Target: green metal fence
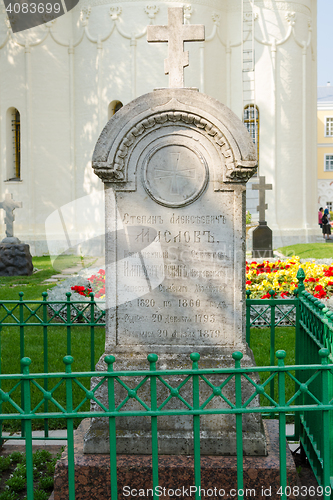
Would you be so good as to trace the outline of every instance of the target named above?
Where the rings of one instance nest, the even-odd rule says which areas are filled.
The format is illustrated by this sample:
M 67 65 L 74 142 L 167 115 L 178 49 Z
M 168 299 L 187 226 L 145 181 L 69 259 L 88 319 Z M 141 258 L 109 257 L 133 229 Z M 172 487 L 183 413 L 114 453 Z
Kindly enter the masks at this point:
M 277 366 L 263 367 L 241 367 L 242 352 L 233 352 L 235 367 L 226 369 L 200 369 L 200 355 L 196 353 L 191 354 L 192 369 L 184 370 L 157 370 L 158 355 L 152 354 L 148 355 L 149 369 L 140 371 L 113 371 L 114 356 L 106 356 L 107 371 L 103 372 L 71 372 L 73 356 L 64 356 L 65 370 L 61 373 L 46 374 L 30 373 L 29 367 L 31 362 L 29 358 L 22 358 L 22 374 L 0 375 L 0 380 L 9 380 L 13 386 L 6 392 L 0 391 L 0 396 L 4 405 L 11 408 L 3 417 L 10 420 L 19 419 L 24 423 L 27 459 L 27 500 L 33 500 L 32 421 L 38 419 L 52 418 L 65 419 L 67 423 L 68 453 L 68 472 L 69 500 L 75 500 L 74 418 L 105 417 L 109 418 L 111 500 L 118 499 L 116 440 L 116 418 L 125 418 L 145 415 L 151 419 L 152 467 L 154 500 L 158 498 L 157 488 L 159 484 L 158 465 L 158 441 L 157 420 L 159 416 L 192 415 L 193 420 L 195 496 L 198 500 L 201 483 L 200 454 L 200 419 L 203 415 L 220 414 L 236 414 L 237 453 L 237 484 L 238 500 L 244 498 L 242 427 L 242 414 L 264 412 L 277 413 L 279 418 L 280 498 L 285 500 L 290 494 L 290 486 L 287 482 L 286 437 L 286 413 L 292 411 L 298 414 L 316 414 L 316 426 L 326 430 L 333 407 L 333 402 L 329 394 L 329 377 L 333 369 L 333 364 L 328 364 L 329 350 L 323 347 L 319 352 L 320 363 L 304 366 L 284 366 L 285 351 L 277 351 Z M 332 498 L 332 484 L 330 476 L 331 446 L 324 446 L 322 453 L 322 462 L 321 491 L 326 499 Z M 295 394 L 287 401 L 285 394 L 285 381 L 290 376 L 295 382 Z M 101 377 L 100 382 L 92 389 L 87 389 L 82 382 L 83 378 L 97 376 Z M 276 378 L 278 385 L 278 395 L 275 399 L 267 391 L 271 378 Z M 105 383 L 108 389 L 108 405 L 99 400 L 98 389 Z M 82 390 L 82 399 L 78 405 L 73 406 L 73 388 L 76 384 Z M 184 403 L 184 409 L 169 409 L 165 406 L 173 397 Z M 252 384 L 253 392 L 245 402 L 242 396 L 242 383 Z M 157 399 L 157 384 L 162 384 L 169 391 L 163 402 Z M 231 400 L 224 391 L 226 384 L 232 380 L 235 384 L 235 396 Z M 251 403 L 260 395 L 268 399 L 269 406 L 253 407 Z M 86 401 L 95 401 L 99 409 L 93 412 L 80 410 Z M 31 405 L 31 391 L 34 386 L 40 393 L 39 402 L 33 409 Z M 59 382 L 49 391 L 45 390 L 42 383 L 45 378 L 50 379 L 56 378 Z M 192 397 L 185 401 L 179 389 L 186 384 L 190 384 Z M 224 407 L 211 409 L 207 406 L 213 397 L 221 398 Z M 120 401 L 115 400 L 115 387 L 118 383 L 125 391 L 125 397 Z M 136 399 L 141 409 L 133 411 L 126 410 L 126 404 L 131 399 Z M 266 382 L 259 384 L 255 375 L 263 371 L 271 373 Z M 63 384 L 67 395 L 64 402 L 58 400 L 57 393 Z M 169 380 L 173 376 L 183 379 L 178 387 L 171 387 Z M 139 390 L 145 385 L 149 386 L 149 397 L 144 399 Z M 321 388 L 320 396 L 313 394 L 312 387 L 315 380 Z M 211 394 L 208 398 L 202 396 L 203 386 L 210 388 Z M 220 376 L 218 385 L 212 383 L 211 375 Z M 44 411 L 45 400 L 52 405 L 52 410 Z M 21 390 L 23 404 L 19 404 Z M 300 395 L 306 396 L 306 400 L 300 400 Z M 304 378 L 305 367 L 308 378 Z M 142 380 L 137 383 L 137 376 Z
M 24 300 L 24 292 L 19 292 L 19 300 L 8 300 L 0 302 L 0 374 L 2 370 L 1 364 L 2 354 L 2 333 L 4 328 L 9 328 L 13 331 L 19 331 L 20 359 L 26 357 L 26 340 L 29 333 L 29 329 L 34 328 L 35 331 L 39 331 L 43 339 L 42 353 L 43 359 L 43 370 L 44 374 L 49 374 L 49 338 L 50 332 L 61 325 L 66 336 L 66 350 L 62 355 L 72 355 L 72 335 L 75 330 L 89 329 L 90 358 L 87 368 L 93 371 L 96 363 L 95 346 L 95 338 L 96 328 L 105 327 L 105 312 L 100 310 L 92 293 L 90 297 L 90 301 L 74 300 L 71 293 L 66 293 L 66 301 L 47 301 L 47 292 L 42 293 L 42 300 Z M 48 418 L 44 423 L 44 436 L 36 439 L 54 439 L 49 434 Z M 49 379 L 45 377 L 43 382 L 45 391 L 48 390 Z M 2 441 L 2 424 L 0 420 L 0 445 Z M 47 414 L 48 402 L 45 399 L 45 411 Z M 22 428 L 22 439 L 24 439 L 24 432 Z M 0 399 L 0 413 L 2 403 Z M 15 439 L 11 437 L 6 439 Z
M 308 379 L 309 373 L 307 364 L 319 362 L 318 349 L 327 348 L 329 363 L 333 362 L 333 330 L 332 313 L 322 303 L 307 292 L 303 291 L 300 298 L 300 314 L 296 350 L 296 363 L 306 368 L 300 372 L 301 390 Z M 333 476 L 333 460 L 331 455 L 329 471 L 328 467 L 324 469 L 323 464 L 326 458 L 326 448 L 333 449 L 333 413 L 329 411 L 323 420 L 323 427 L 319 427 L 314 414 L 307 411 L 299 414 L 297 423 L 300 441 L 311 464 L 313 470 L 319 482 L 323 483 L 325 473 Z M 314 396 L 320 399 L 325 391 L 330 400 L 333 396 L 333 375 L 331 371 L 325 381 L 325 387 L 316 380 L 311 381 L 311 390 Z M 299 402 L 307 404 L 309 396 L 305 390 L 299 397 Z
M 271 373 L 260 386 L 254 384 L 256 394 L 268 401 L 268 406 L 259 406 L 256 410 L 280 419 L 281 445 L 285 437 L 284 423 L 287 414 L 294 413 L 295 433 L 289 439 L 300 440 L 320 485 L 328 487 L 333 471 L 332 401 L 333 397 L 332 367 L 333 359 L 333 313 L 327 310 L 323 303 L 304 291 L 304 271 L 300 269 L 297 276 L 299 281 L 298 295 L 291 299 L 267 299 L 252 300 L 249 294 L 246 303 L 246 329 L 247 341 L 251 345 L 251 329 L 255 324 L 255 318 L 262 317 L 270 330 L 270 367 L 241 368 L 235 357 L 235 371 L 229 373 L 235 379 L 237 387 L 250 371 Z M 48 438 L 48 422 L 49 418 L 68 419 L 68 442 L 70 447 L 74 418 L 91 416 L 89 411 L 78 411 L 84 404 L 95 398 L 93 393 L 84 387 L 79 379 L 86 380 L 95 374 L 95 333 L 97 328 L 105 325 L 105 317 L 92 295 L 89 302 L 72 301 L 69 293 L 65 302 L 49 301 L 45 292 L 41 301 L 24 300 L 24 294 L 20 292 L 18 301 L 2 301 L 0 305 L 0 355 L 1 351 L 1 328 L 18 328 L 20 341 L 20 359 L 25 358 L 25 340 L 28 327 L 39 329 L 43 338 L 43 373 L 30 375 L 28 361 L 24 361 L 23 374 L 11 375 L 0 374 L 0 440 L 3 420 L 22 420 L 22 438 L 26 443 L 29 454 L 31 430 L 26 422 L 43 419 L 45 434 L 41 439 Z M 283 357 L 279 358 L 275 367 L 275 329 L 280 325 L 283 317 L 295 317 L 296 341 L 296 354 L 295 365 L 283 368 Z M 70 356 L 72 352 L 72 335 L 75 330 L 88 326 L 90 346 L 90 372 L 70 373 Z M 66 337 L 66 373 L 49 373 L 49 360 L 48 338 L 52 327 L 63 325 Z M 152 402 L 150 407 L 143 408 L 152 419 L 153 443 L 156 448 L 156 420 L 158 415 L 166 414 Z M 28 387 L 40 391 L 42 396 L 37 409 L 26 412 L 31 393 L 27 396 Z M 85 397 L 74 409 L 70 407 L 74 400 L 68 399 L 70 390 L 73 384 L 84 391 Z M 66 406 L 58 407 L 58 412 L 50 411 L 55 404 L 54 393 L 66 385 Z M 207 409 L 193 406 L 186 411 L 193 415 L 194 433 L 198 436 L 198 422 Z M 288 402 L 284 401 L 284 383 L 286 376 L 295 382 L 295 394 Z M 235 413 L 240 429 L 241 415 L 251 410 L 234 401 L 226 413 Z M 207 371 L 201 373 L 196 364 L 198 360 L 192 359 L 195 373 L 182 372 L 195 385 Z M 103 375 L 111 388 L 125 373 L 114 374 L 110 360 L 109 372 Z M 114 417 L 119 409 L 112 407 L 112 396 L 108 408 L 103 408 L 103 414 L 110 417 L 110 429 L 114 434 Z M 152 377 L 151 372 L 155 362 L 150 359 L 151 371 L 139 373 L 150 381 L 153 393 L 156 380 L 166 372 L 159 372 Z M 1 387 L 10 380 L 16 380 L 15 388 L 3 391 Z M 15 403 L 16 413 L 8 414 L 8 404 Z M 274 397 L 274 384 L 278 389 L 278 401 Z M 126 372 L 126 376 L 136 376 L 137 372 Z M 238 432 L 239 448 L 242 434 Z M 258 305 L 262 311 L 255 312 Z M 154 475 L 156 483 L 156 469 Z
M 300 367 L 298 381 L 295 380 L 295 387 L 299 386 L 296 398 L 297 404 L 305 405 L 314 398 L 322 399 L 323 391 L 327 391 L 328 401 L 333 399 L 333 373 L 329 372 L 324 388 L 317 378 L 311 379 L 309 366 L 314 363 L 320 363 L 320 349 L 327 349 L 329 362 L 333 363 L 333 312 L 329 311 L 321 301 L 305 291 L 304 284 L 305 274 L 301 267 L 297 274 L 299 284 L 297 295 L 292 299 L 274 299 L 272 291 L 272 299 L 258 300 L 251 300 L 249 292 L 246 303 L 247 325 L 247 341 L 251 345 L 251 328 L 259 317 L 264 317 L 266 325 L 270 327 L 270 363 L 274 365 L 275 337 L 275 330 L 284 317 L 294 313 L 295 319 L 295 364 Z M 287 436 L 290 440 L 299 440 L 311 465 L 319 484 L 324 484 L 326 474 L 333 477 L 333 457 L 326 454 L 328 447 L 333 451 L 333 415 L 331 411 L 326 414 L 324 427 L 319 425 L 316 413 L 306 411 L 294 413 L 295 434 Z M 271 379 L 270 384 L 270 395 L 274 394 L 275 379 Z M 280 311 L 280 319 L 276 321 L 276 309 Z M 329 457 L 330 463 L 329 468 L 325 462 Z M 310 385 L 311 395 L 307 392 Z M 260 312 L 255 308 L 260 306 Z
M 72 293 L 66 293 L 66 301 L 47 301 L 47 292 L 42 293 L 43 298 L 41 301 L 35 300 L 24 300 L 24 292 L 19 292 L 19 300 L 13 300 L 1 301 L 0 306 L 0 332 L 3 327 L 18 327 L 20 332 L 20 358 L 25 357 L 25 327 L 41 328 L 44 339 L 44 372 L 48 374 L 48 347 L 47 342 L 49 329 L 60 325 L 66 327 L 67 341 L 67 354 L 71 354 L 71 340 L 73 328 L 90 327 L 90 369 L 94 371 L 95 363 L 95 353 L 94 344 L 96 327 L 105 326 L 105 311 L 100 310 L 97 303 L 94 298 L 94 293 L 90 294 L 90 301 L 71 300 Z

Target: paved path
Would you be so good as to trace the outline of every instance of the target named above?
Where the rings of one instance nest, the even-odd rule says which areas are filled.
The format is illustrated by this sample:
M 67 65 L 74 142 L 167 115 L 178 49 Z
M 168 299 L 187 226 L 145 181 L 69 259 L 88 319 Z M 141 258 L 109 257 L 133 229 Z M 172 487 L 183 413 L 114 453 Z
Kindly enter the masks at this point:
M 91 257 L 91 262 L 92 266 L 83 266 L 80 262 L 75 266 L 70 267 L 63 270 L 59 273 L 54 274 L 49 278 L 43 281 L 42 283 L 56 283 L 67 278 L 72 277 L 78 274 L 85 269 L 89 269 L 89 267 L 104 267 L 105 263 L 105 259 L 103 255 L 102 257 L 97 257 L 97 260 Z

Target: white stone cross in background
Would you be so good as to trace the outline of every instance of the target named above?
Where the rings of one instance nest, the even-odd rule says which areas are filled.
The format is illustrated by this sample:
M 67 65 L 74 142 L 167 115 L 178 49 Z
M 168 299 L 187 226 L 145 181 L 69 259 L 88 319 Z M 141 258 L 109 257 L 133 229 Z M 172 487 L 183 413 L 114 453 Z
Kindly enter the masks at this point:
M 184 67 L 189 66 L 189 55 L 188 51 L 184 52 L 184 41 L 205 41 L 205 29 L 204 25 L 183 25 L 183 7 L 173 7 L 168 9 L 168 26 L 147 26 L 147 42 L 168 42 L 168 58 L 164 60 L 165 66 L 165 74 L 169 74 L 169 88 L 184 88 Z
M 0 209 L 3 209 L 5 212 L 5 216 L 4 220 L 6 227 L 6 236 L 8 237 L 12 237 L 14 236 L 13 227 L 13 223 L 15 219 L 14 214 L 15 207 L 16 208 L 22 208 L 22 202 L 17 202 L 13 200 L 13 195 L 8 193 L 5 196 L 5 200 L 2 202 L 0 202 Z

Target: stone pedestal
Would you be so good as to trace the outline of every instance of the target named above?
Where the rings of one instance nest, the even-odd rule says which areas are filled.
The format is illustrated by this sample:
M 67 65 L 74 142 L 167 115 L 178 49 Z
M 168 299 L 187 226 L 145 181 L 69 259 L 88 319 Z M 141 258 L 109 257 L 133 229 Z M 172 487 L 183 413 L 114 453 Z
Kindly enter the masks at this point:
M 254 230 L 252 234 L 252 258 L 269 258 L 274 257 L 272 245 L 272 231 L 265 222 L 260 222 L 258 226 Z
M 159 352 L 157 369 L 179 370 L 191 369 L 190 354 L 194 348 L 182 346 L 182 352 L 175 347 L 163 347 L 154 345 L 115 349 L 116 355 L 114 371 L 145 370 L 149 368 L 146 355 L 151 352 Z M 236 421 L 234 415 L 224 414 L 203 415 L 200 419 L 200 443 L 202 455 L 236 455 Z M 158 416 L 158 441 L 159 453 L 165 455 L 193 455 L 193 416 L 182 415 L 174 416 Z M 151 420 L 142 412 L 143 416 L 117 418 L 117 454 L 151 454 Z M 261 415 L 256 413 L 243 415 L 243 451 L 245 455 L 266 455 L 267 449 Z M 84 453 L 109 453 L 109 424 L 107 418 L 93 418 L 92 423 L 84 439 Z M 200 347 L 199 369 L 234 368 L 235 364 L 231 349 L 224 349 L 222 354 L 219 349 L 211 347 Z M 235 384 L 233 379 L 222 388 L 222 395 L 235 405 Z M 180 395 L 187 403 L 192 404 L 193 383 L 189 382 L 178 391 Z M 200 405 L 213 395 L 212 388 L 201 380 L 200 385 Z M 254 392 L 253 385 L 242 377 L 242 398 L 245 403 Z M 159 380 L 157 384 L 158 406 L 162 404 L 171 393 Z M 108 403 L 107 385 L 103 384 L 96 392 L 96 398 L 107 407 Z M 145 384 L 137 394 L 146 405 L 150 405 L 150 384 Z M 213 397 L 206 409 L 228 408 L 228 405 L 221 397 Z M 249 348 L 244 348 L 244 355 L 241 362 L 242 367 L 255 365 L 252 352 Z M 186 409 L 186 405 L 176 397 L 172 397 L 164 409 Z M 177 388 L 186 377 L 184 374 L 179 376 L 163 377 L 171 387 Z M 115 388 L 116 396 L 116 408 L 127 396 L 127 392 L 117 383 Z M 216 387 L 222 384 L 227 375 L 209 375 L 205 377 Z M 142 410 L 142 406 L 133 398 L 126 403 L 126 411 L 135 411 Z M 124 380 L 132 389 L 141 381 L 143 377 L 132 377 Z M 107 371 L 103 356 L 96 366 L 96 371 Z M 92 380 L 92 389 L 101 380 L 95 376 Z M 92 400 L 91 409 L 99 410 L 97 404 Z M 257 375 L 251 372 L 250 377 L 258 383 Z M 258 395 L 252 401 L 252 406 L 258 405 Z
M 18 276 L 22 275 L 24 276 L 31 275 L 33 271 L 32 257 L 30 253 L 30 248 L 28 244 L 18 243 L 8 243 L 2 241 L 0 244 L 0 276 Z
M 281 496 L 277 494 L 280 479 L 279 456 L 278 422 L 274 420 L 265 420 L 264 425 L 266 430 L 268 453 L 267 457 L 244 457 L 243 463 L 244 473 L 244 489 L 249 490 L 243 498 L 248 498 L 280 500 Z M 75 433 L 74 445 L 75 449 L 75 500 L 110 500 L 110 455 L 83 454 L 83 437 L 89 425 L 89 420 L 84 420 Z M 118 498 L 132 498 L 142 496 L 146 498 L 152 498 L 152 470 L 151 457 L 146 455 L 132 455 L 129 449 L 129 454 L 117 456 L 117 466 Z M 217 490 L 216 494 L 209 491 L 201 498 L 226 498 L 237 497 L 237 457 L 206 456 L 201 458 L 201 488 L 208 490 Z M 175 497 L 170 490 L 182 489 L 179 498 L 195 498 L 194 490 L 188 490 L 194 487 L 194 465 L 193 456 L 167 456 L 159 455 L 159 482 L 162 494 L 161 498 L 168 500 Z M 68 457 L 66 448 L 56 466 L 54 488 L 54 500 L 63 500 L 68 497 Z M 295 465 L 287 443 L 287 484 L 292 487 L 298 484 L 298 479 Z M 145 491 L 150 488 L 150 493 Z M 290 495 L 290 499 L 296 498 Z

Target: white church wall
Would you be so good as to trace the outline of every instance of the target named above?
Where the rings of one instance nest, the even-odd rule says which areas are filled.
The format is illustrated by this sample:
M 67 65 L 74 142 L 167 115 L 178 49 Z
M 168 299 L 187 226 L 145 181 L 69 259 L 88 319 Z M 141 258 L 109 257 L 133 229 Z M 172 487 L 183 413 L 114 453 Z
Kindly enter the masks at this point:
M 27 36 L 24 32 L 13 37 L 21 46 L 11 40 L 4 43 L 7 31 L 4 11 L 0 16 L 0 198 L 10 191 L 16 200 L 23 202 L 23 209 L 16 209 L 14 230 L 21 239 L 31 244 L 33 254 L 47 251 L 44 223 L 46 219 L 65 204 L 68 208 L 75 199 L 103 191 L 102 182 L 92 173 L 91 158 L 95 143 L 108 118 L 108 106 L 114 99 L 126 104 L 137 96 L 168 85 L 168 77 L 164 75 L 164 59 L 167 55 L 167 44 L 147 44 L 145 30 L 148 23 L 167 24 L 167 6 L 182 4 L 174 1 L 161 1 L 153 5 L 140 0 L 111 2 L 95 0 L 90 2 L 80 2 L 79 7 L 52 23 L 29 31 L 30 47 L 24 47 Z M 273 190 L 266 193 L 268 205 L 267 220 L 273 231 L 275 247 L 312 238 L 316 229 L 316 211 L 315 168 L 316 141 L 315 132 L 316 86 L 315 75 L 316 53 L 315 0 L 300 0 L 296 2 L 262 0 L 256 2 L 255 41 L 256 61 L 256 98 L 260 113 L 260 175 L 266 175 L 266 183 L 273 183 Z M 187 44 L 185 49 L 190 51 L 190 67 L 185 70 L 185 85 L 195 86 L 229 106 L 241 119 L 243 114 L 242 91 L 240 0 L 192 0 L 185 11 L 186 23 L 205 23 L 207 42 Z M 5 116 L 9 107 L 15 107 L 21 112 L 22 153 L 21 166 L 22 182 L 6 182 L 6 143 L 8 134 Z M 74 243 L 82 239 L 82 216 L 71 214 L 70 229 Z M 103 222 L 92 208 L 98 227 Z M 312 19 L 312 33 L 308 25 Z M 302 49 L 303 40 L 307 46 Z

